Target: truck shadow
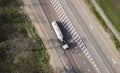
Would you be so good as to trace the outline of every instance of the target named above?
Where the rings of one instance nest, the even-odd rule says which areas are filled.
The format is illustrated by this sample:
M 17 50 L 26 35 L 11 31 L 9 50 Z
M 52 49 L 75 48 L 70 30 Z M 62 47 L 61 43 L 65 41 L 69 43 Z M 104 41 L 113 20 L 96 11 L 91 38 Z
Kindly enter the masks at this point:
M 65 25 L 67 24 L 63 22 L 59 22 L 57 21 L 59 27 L 64 37 L 64 40 L 68 43 L 69 49 L 75 48 L 77 45 L 78 44 L 73 41 L 71 40 L 73 40 L 71 35 L 70 34 L 70 33 L 65 27 L 63 24 L 65 24 Z
M 67 69 L 64 65 L 64 69 L 66 73 L 84 73 L 82 72 L 77 68 L 73 68 L 72 65 L 70 68 L 69 65 Z

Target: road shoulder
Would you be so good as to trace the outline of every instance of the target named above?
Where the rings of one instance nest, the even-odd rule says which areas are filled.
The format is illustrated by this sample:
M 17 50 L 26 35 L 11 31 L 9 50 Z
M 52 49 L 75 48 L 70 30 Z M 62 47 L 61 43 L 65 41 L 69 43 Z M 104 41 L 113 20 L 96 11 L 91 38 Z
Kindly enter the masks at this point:
M 113 41 L 112 41 L 110 33 L 106 32 L 104 28 L 102 26 L 98 20 L 94 15 L 90 9 L 89 5 L 87 4 L 85 0 L 80 0 L 80 1 L 82 4 L 85 10 L 86 10 L 94 24 L 92 24 L 101 34 L 104 39 L 111 48 L 112 51 L 119 60 L 120 62 L 120 54 L 117 50 Z
M 50 56 L 50 64 L 53 68 L 55 72 L 56 73 L 60 73 L 60 72 L 62 68 L 62 66 L 60 65 L 55 53 L 53 51 L 52 46 L 51 48 L 49 41 L 48 43 L 48 38 L 45 31 L 43 30 L 45 30 L 43 26 L 41 25 L 44 25 L 41 21 L 37 15 L 37 13 L 33 7 L 31 1 L 32 0 L 23 0 L 25 5 L 24 6 L 25 11 L 28 15 L 30 18 L 32 22 L 32 23 L 36 29 L 39 36 L 40 36 L 44 43 Z M 41 12 L 41 15 L 42 16 L 45 16 L 43 15 L 42 14 Z

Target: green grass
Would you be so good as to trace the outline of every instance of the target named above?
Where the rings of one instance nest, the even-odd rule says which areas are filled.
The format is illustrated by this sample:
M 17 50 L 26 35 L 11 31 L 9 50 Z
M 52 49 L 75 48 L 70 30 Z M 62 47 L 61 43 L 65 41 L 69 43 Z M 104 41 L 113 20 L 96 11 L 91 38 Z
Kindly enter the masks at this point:
M 32 56 L 33 54 L 33 59 L 36 66 L 37 64 L 37 67 L 36 67 L 39 72 L 44 73 L 44 72 L 47 73 L 53 73 L 52 69 L 49 64 L 50 57 L 51 56 L 47 53 L 46 48 L 43 42 L 37 33 L 35 28 L 32 24 L 30 20 L 29 22 L 29 17 L 27 21 L 26 19 L 26 24 L 30 24 L 29 25 L 25 25 L 26 29 L 27 29 L 28 33 L 30 36 L 31 37 L 37 42 L 36 46 L 34 46 L 34 50 L 31 51 L 33 51 Z M 40 57 L 42 58 L 39 58 Z
M 24 5 L 23 4 L 22 0 L 1 0 L 0 3 L 0 25 L 1 23 L 0 30 L 0 73 L 6 73 L 4 72 L 11 73 L 17 73 L 15 72 L 22 73 L 53 73 L 52 68 L 49 63 L 50 57 L 43 42 L 40 37 L 37 33 L 35 28 L 30 19 L 24 11 L 23 10 L 25 9 L 22 9 Z M 25 58 L 24 56 L 25 54 Z M 16 61 L 18 62 L 15 62 Z
M 103 10 L 106 15 L 110 20 L 115 28 L 120 32 L 120 12 L 117 6 L 119 6 L 117 4 L 118 3 L 119 3 L 120 5 L 120 1 L 119 0 L 115 0 L 111 1 L 113 0 L 97 0 L 97 2 L 99 5 Z M 116 1 L 118 2 L 117 3 L 116 3 L 116 2 L 113 2 Z
M 91 10 L 96 17 L 104 28 L 105 30 L 111 34 L 111 37 L 114 42 L 116 47 L 118 50 L 119 52 L 120 48 L 120 43 L 118 39 L 116 37 L 108 27 L 104 20 L 103 19 L 100 15 L 96 10 L 94 6 L 93 5 L 90 0 L 86 0 L 86 1 L 89 5 Z M 117 27 L 116 29 L 118 29 Z

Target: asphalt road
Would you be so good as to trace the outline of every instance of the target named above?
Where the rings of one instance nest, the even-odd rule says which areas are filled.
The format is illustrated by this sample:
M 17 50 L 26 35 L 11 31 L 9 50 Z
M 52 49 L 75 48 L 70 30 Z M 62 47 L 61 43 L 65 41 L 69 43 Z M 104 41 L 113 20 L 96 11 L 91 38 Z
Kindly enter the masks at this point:
M 59 43 L 53 30 L 50 23 L 54 20 L 60 21 L 59 20 L 59 19 L 56 14 L 52 6 L 50 1 L 48 0 L 46 0 L 42 1 L 44 0 L 39 0 L 40 5 L 41 5 L 44 12 L 46 16 L 49 23 L 50 24 L 46 24 L 45 23 L 44 28 L 46 31 L 46 32 L 50 39 L 49 40 L 52 44 L 53 48 L 54 46 L 55 51 L 57 54 L 60 60 L 63 65 L 64 69 L 67 73 L 96 73 L 96 71 L 87 59 L 81 50 L 76 44 L 72 38 L 70 38 L 70 36 L 66 34 L 64 33 L 68 33 L 66 32 L 68 31 L 62 30 L 62 33 L 63 31 L 65 36 L 66 38 L 67 36 L 66 40 L 70 39 L 72 40 L 68 41 L 70 45 L 71 48 L 68 50 L 64 50 L 61 48 Z M 39 2 L 36 0 L 31 0 L 32 2 L 33 8 L 34 6 L 36 13 L 37 11 L 38 17 L 40 17 L 39 10 L 40 9 L 36 9 L 39 7 L 36 7 L 36 2 Z
M 120 73 L 119 67 L 120 69 L 120 64 L 118 60 L 115 56 L 111 50 L 109 46 L 96 28 L 94 28 L 92 24 L 94 24 L 91 20 L 85 9 L 82 6 L 82 2 L 79 1 L 81 0 L 74 0 L 76 1 L 70 0 L 60 0 L 61 3 L 65 11 L 69 16 L 70 19 L 71 17 L 71 22 L 73 22 L 74 27 L 79 30 L 77 30 L 78 32 L 78 34 L 85 35 L 82 37 L 86 37 L 85 40 L 86 38 L 85 44 L 88 45 L 88 49 L 94 59 L 98 66 L 101 72 L 102 73 Z M 85 33 L 81 34 L 83 32 L 80 32 L 80 26 L 81 28 L 84 32 Z M 76 22 L 75 24 L 75 20 L 76 18 Z M 68 9 L 67 7 L 68 5 Z
M 49 40 L 48 40 L 52 45 L 56 53 L 56 54 L 60 61 L 63 66 L 64 70 L 63 73 L 65 72 L 68 73 L 95 73 L 99 72 L 104 73 L 118 73 L 120 72 L 119 69 L 120 68 L 118 63 L 115 57 L 112 55 L 110 50 L 109 49 L 110 47 L 106 44 L 104 40 L 100 34 L 91 24 L 93 24 L 88 15 L 86 15 L 85 11 L 78 0 L 75 1 L 71 0 L 59 0 L 64 10 L 62 15 L 62 11 L 56 12 L 55 9 L 55 2 L 53 5 L 50 1 L 52 0 L 31 0 L 31 2 L 39 18 L 41 19 L 41 15 L 38 8 L 41 6 L 46 16 L 48 23 L 43 25 L 45 30 L 45 34 L 46 32 L 48 37 L 49 35 Z M 69 44 L 70 48 L 70 49 L 67 50 L 63 50 L 60 46 L 60 44 L 54 32 L 50 23 L 55 20 L 57 21 L 61 21 L 63 22 L 59 24 L 64 35 Z M 84 45 L 81 49 L 80 47 L 82 46 L 79 43 L 82 38 Z M 59 6 L 57 7 L 58 4 L 56 4 L 56 10 L 59 9 L 61 10 Z M 35 4 L 39 2 L 40 6 L 37 5 Z M 66 14 L 64 14 L 65 11 Z M 107 52 L 109 51 L 110 53 Z M 67 14 L 67 18 L 66 16 Z M 65 25 L 61 25 L 63 24 Z M 114 63 L 113 61 L 114 59 Z
M 91 0 L 91 1 L 95 7 L 96 9 L 99 13 L 106 23 L 107 25 L 114 34 L 119 41 L 120 41 L 120 36 L 119 32 L 115 29 L 113 25 L 106 15 L 105 16 L 104 12 L 100 7 L 95 0 Z

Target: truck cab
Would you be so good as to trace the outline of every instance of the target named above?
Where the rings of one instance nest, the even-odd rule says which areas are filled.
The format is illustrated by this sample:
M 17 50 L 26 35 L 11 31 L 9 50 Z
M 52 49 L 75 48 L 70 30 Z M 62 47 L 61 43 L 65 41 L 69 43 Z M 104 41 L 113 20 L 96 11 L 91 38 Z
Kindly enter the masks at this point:
M 62 44 L 62 48 L 64 49 L 68 49 L 68 45 L 64 39 L 64 37 L 56 21 L 54 21 L 51 23 L 54 30 L 58 39 L 59 39 Z
M 68 49 L 69 46 L 68 45 L 65 40 L 64 42 L 63 40 L 62 45 L 63 50 L 64 49 Z

